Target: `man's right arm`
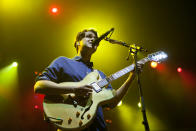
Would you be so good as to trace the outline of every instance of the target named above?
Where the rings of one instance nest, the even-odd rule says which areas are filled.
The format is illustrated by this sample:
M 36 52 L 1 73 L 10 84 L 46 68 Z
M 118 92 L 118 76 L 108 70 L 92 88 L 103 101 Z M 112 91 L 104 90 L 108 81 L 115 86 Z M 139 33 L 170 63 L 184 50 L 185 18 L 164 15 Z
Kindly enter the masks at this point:
M 40 80 L 36 82 L 34 86 L 34 92 L 36 93 L 48 95 L 66 94 L 69 93 L 76 93 L 82 95 L 86 95 L 88 93 L 90 94 L 92 91 L 92 87 L 87 85 L 82 85 L 78 87 L 79 86 L 68 86 L 67 87 L 66 82 L 61 83 L 57 83 L 47 80 Z
M 64 84 L 57 83 L 47 80 L 40 80 L 36 82 L 34 86 L 34 91 L 35 93 L 44 94 L 58 94 L 73 93 L 74 91 L 74 87 L 66 87 L 62 85 Z

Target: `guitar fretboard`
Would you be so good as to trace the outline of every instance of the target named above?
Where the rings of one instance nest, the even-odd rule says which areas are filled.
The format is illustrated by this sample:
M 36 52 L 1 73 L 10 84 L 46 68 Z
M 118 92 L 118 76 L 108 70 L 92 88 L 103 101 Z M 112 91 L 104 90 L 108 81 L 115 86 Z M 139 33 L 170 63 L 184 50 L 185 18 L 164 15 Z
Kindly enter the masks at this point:
M 133 64 L 129 66 L 113 74 L 109 76 L 104 79 L 103 79 L 97 83 L 99 87 L 103 87 L 107 85 L 112 82 L 112 81 L 117 79 L 126 74 L 134 70 L 135 64 Z M 149 61 L 148 58 L 143 58 L 143 59 L 138 62 L 140 62 L 145 63 Z

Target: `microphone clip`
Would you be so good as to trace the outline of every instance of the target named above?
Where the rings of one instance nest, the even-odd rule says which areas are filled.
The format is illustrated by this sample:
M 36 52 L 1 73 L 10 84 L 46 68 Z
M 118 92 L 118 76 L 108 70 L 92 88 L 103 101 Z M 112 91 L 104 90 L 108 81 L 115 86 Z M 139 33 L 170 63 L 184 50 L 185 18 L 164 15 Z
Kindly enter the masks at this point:
M 137 53 L 138 51 L 143 52 L 141 51 L 147 52 L 147 50 L 142 47 L 138 46 L 134 44 L 133 44 L 129 46 L 129 51 L 133 54 Z
M 136 55 L 137 55 L 138 52 L 143 52 L 141 51 L 147 52 L 147 50 L 142 47 L 138 46 L 134 44 L 130 45 L 129 46 L 129 53 L 127 59 L 128 60 L 129 60 L 130 54 L 134 57 Z

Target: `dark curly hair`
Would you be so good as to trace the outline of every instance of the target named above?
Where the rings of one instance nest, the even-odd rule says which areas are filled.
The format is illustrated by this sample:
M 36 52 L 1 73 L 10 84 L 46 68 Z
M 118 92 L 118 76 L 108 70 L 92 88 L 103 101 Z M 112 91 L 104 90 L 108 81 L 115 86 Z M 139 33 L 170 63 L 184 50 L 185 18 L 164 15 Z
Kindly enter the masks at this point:
M 83 31 L 79 32 L 78 33 L 76 37 L 75 43 L 74 44 L 74 48 L 75 46 L 77 53 L 78 51 L 78 49 L 77 42 L 81 41 L 85 36 L 85 32 L 89 32 L 89 31 L 93 32 L 96 36 L 97 38 L 98 36 L 97 30 L 96 32 L 94 29 L 84 29 Z

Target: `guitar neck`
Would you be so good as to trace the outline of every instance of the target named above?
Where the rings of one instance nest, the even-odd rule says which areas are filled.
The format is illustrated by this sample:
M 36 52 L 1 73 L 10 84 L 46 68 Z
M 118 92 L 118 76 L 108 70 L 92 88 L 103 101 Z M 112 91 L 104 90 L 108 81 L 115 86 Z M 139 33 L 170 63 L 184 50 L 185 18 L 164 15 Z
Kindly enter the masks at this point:
M 135 66 L 135 64 L 133 64 L 129 66 L 124 68 L 124 69 L 121 70 L 109 76 L 104 79 L 103 79 L 100 81 L 96 83 L 100 86 L 98 87 L 103 87 L 107 85 L 113 81 L 130 72 L 134 70 Z M 145 63 L 149 61 L 150 60 L 146 57 L 147 58 L 144 58 L 137 62 Z

